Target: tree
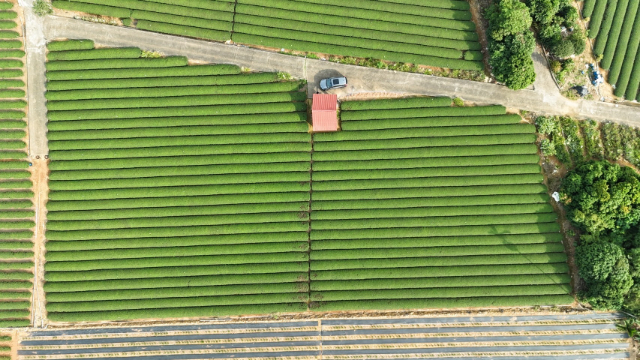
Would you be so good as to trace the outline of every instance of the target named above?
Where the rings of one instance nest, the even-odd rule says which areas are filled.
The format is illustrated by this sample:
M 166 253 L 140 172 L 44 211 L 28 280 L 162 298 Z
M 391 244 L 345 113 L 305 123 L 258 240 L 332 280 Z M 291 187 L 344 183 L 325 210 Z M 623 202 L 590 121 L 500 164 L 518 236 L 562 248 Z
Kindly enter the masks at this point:
M 542 139 L 540 143 L 540 147 L 541 153 L 545 156 L 552 156 L 556 155 L 556 150 L 554 144 L 547 139 Z
M 555 16 L 558 12 L 560 8 L 560 0 L 530 0 L 531 13 L 532 13 L 536 21 L 541 24 L 548 24 L 552 22 Z
M 640 220 L 640 176 L 630 168 L 624 167 L 604 161 L 591 161 L 578 166 L 567 175 L 562 184 L 561 190 L 568 217 L 576 227 L 591 234 L 595 237 L 601 237 L 619 243 L 632 241 Z
M 621 247 L 611 243 L 604 241 L 597 240 L 592 242 L 582 242 L 576 249 L 576 259 L 579 273 L 581 277 L 587 285 L 587 290 L 581 293 L 581 297 L 590 303 L 594 308 L 601 309 L 617 309 L 621 308 L 625 297 L 633 285 L 633 280 L 629 271 L 629 263 Z
M 535 40 L 531 32 L 527 32 L 521 34 L 506 36 L 502 42 L 491 42 L 490 47 L 491 57 L 489 61 L 496 79 L 501 82 L 511 89 L 517 90 L 525 88 L 535 81 L 535 72 L 532 59 L 531 54 L 535 46 Z
M 579 55 L 583 53 L 586 47 L 586 38 L 585 34 L 583 30 L 579 28 L 576 28 L 568 38 L 573 44 L 574 50 L 575 55 Z
M 502 41 L 507 36 L 514 35 L 525 32 L 531 27 L 532 21 L 528 7 L 523 3 L 517 0 L 499 0 L 488 8 L 485 13 L 485 17 L 489 22 L 489 31 L 491 38 L 497 41 Z
M 567 39 L 563 39 L 558 42 L 552 47 L 551 52 L 555 55 L 560 58 L 565 58 L 570 56 L 574 54 L 575 50 L 573 44 L 573 42 Z

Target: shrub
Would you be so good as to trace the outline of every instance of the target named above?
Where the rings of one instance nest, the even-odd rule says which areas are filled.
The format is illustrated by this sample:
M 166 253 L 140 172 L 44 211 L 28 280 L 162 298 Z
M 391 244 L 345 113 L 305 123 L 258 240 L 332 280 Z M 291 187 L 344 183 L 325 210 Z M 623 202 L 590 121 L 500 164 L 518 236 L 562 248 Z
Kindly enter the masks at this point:
M 41 17 L 47 15 L 51 14 L 53 12 L 50 4 L 44 0 L 36 0 L 33 5 L 33 11 L 36 15 Z
M 574 54 L 575 50 L 573 44 L 570 40 L 563 39 L 556 44 L 554 46 L 552 49 L 552 53 L 557 56 L 561 58 L 565 58 L 570 56 Z
M 556 155 L 556 151 L 555 147 L 553 143 L 547 139 L 542 139 L 540 143 L 540 149 L 543 155 L 546 156 L 554 156 Z

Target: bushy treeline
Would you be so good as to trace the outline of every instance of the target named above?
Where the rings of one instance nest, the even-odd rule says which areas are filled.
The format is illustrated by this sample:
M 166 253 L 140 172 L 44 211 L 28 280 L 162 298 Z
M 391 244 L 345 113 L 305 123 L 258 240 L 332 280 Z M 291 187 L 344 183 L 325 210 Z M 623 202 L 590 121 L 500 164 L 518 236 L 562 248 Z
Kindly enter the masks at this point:
M 580 26 L 577 24 L 578 16 L 578 11 L 569 0 L 527 0 L 527 3 L 530 8 L 533 19 L 533 24 L 541 42 L 552 54 L 560 58 L 565 58 L 575 54 L 578 55 L 584 51 L 586 46 L 586 37 Z
M 485 11 L 485 16 L 489 23 L 489 41 L 490 63 L 493 74 L 498 81 L 503 83 L 508 87 L 515 90 L 526 88 L 535 81 L 535 72 L 531 55 L 535 47 L 535 40 L 530 28 L 533 21 L 528 7 L 518 0 L 497 0 Z

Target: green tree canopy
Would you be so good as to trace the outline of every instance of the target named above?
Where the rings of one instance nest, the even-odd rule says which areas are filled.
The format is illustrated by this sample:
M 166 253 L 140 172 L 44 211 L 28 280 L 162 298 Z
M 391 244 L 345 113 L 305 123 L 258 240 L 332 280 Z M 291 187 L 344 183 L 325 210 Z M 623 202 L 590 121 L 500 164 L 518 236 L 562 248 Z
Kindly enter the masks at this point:
M 591 161 L 578 166 L 567 175 L 562 184 L 561 190 L 568 217 L 577 228 L 590 233 L 593 238 L 601 237 L 620 244 L 626 241 L 633 241 L 640 218 L 640 177 L 633 169 L 602 161 Z
M 491 42 L 490 47 L 491 56 L 490 63 L 495 77 L 498 81 L 502 82 L 511 89 L 517 90 L 525 88 L 535 81 L 535 72 L 532 59 L 531 54 L 535 46 L 535 40 L 531 31 L 519 34 L 506 36 L 502 42 Z
M 517 0 L 499 0 L 489 7 L 485 12 L 485 16 L 489 23 L 489 31 L 492 38 L 497 41 L 502 41 L 504 37 L 525 32 L 531 27 L 532 21 L 528 7 L 523 3 Z

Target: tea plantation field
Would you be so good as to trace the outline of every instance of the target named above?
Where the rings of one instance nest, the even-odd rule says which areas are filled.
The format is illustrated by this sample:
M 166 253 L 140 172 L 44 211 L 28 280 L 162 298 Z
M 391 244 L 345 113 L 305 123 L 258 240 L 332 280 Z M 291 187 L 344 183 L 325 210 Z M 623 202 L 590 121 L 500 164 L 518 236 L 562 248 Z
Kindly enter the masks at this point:
M 308 297 L 308 223 L 310 151 L 311 147 L 306 120 L 306 93 L 299 90 L 303 84 L 296 81 L 278 82 L 276 73 L 241 73 L 239 67 L 228 65 L 187 66 L 186 57 L 140 58 L 140 49 L 94 49 L 91 41 L 51 42 L 47 65 L 50 166 L 50 197 L 48 205 L 46 272 L 47 311 L 51 320 L 89 320 L 212 315 L 306 310 Z
M 30 305 L 33 261 L 32 242 L 34 222 L 33 195 L 26 149 L 26 122 L 24 121 L 26 104 L 23 77 L 24 48 L 20 31 L 15 21 L 18 8 L 9 2 L 0 2 L 0 187 L 0 327 L 26 326 L 30 324 Z
M 596 0 L 585 0 L 583 11 L 583 17 L 590 17 L 589 28 L 589 37 L 595 40 L 594 55 L 603 57 L 599 65 L 604 69 L 609 70 L 607 81 L 615 86 L 614 95 L 624 97 L 629 100 L 640 99 L 639 87 L 640 89 L 640 21 L 639 0 L 622 0 L 618 1 Z
M 47 67 L 50 167 L 45 286 L 48 316 L 51 321 L 113 320 L 141 318 L 214 316 L 314 310 L 373 309 L 560 304 L 571 303 L 568 270 L 557 223 L 541 178 L 533 125 L 521 124 L 519 115 L 507 115 L 504 107 L 453 107 L 449 98 L 422 98 L 342 103 L 342 132 L 308 135 L 304 83 L 279 80 L 275 73 L 243 73 L 234 65 L 189 65 L 185 57 L 142 58 L 139 48 L 95 49 L 91 41 L 50 42 Z
M 314 134 L 311 230 L 311 300 L 318 310 L 398 309 L 502 305 L 571 304 L 568 270 L 555 213 L 549 203 L 536 151 L 534 125 L 520 123 L 520 115 L 508 115 L 502 106 L 472 107 L 450 107 L 451 99 L 414 98 L 402 100 L 387 100 L 341 103 L 342 132 Z
M 237 43 L 294 50 L 435 66 L 454 69 L 483 70 L 481 49 L 467 0 L 434 0 L 427 2 L 408 0 L 356 0 L 347 2 L 335 0 L 150 0 L 54 0 L 53 5 L 59 9 L 79 11 L 122 18 L 124 23 L 142 30 L 221 41 L 232 40 Z

